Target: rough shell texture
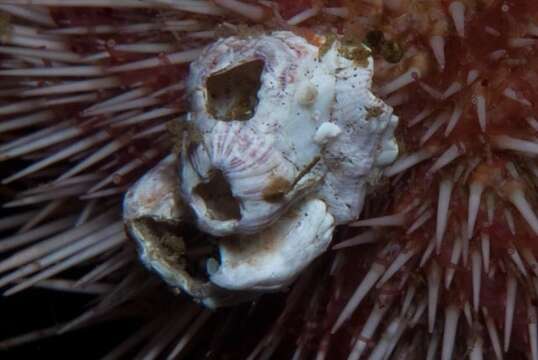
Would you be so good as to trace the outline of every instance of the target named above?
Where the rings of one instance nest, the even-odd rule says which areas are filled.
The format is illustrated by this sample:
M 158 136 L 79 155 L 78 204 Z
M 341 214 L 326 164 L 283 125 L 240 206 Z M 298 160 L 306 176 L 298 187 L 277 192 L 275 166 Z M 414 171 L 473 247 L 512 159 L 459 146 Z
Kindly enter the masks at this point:
M 238 238 L 230 238 L 220 242 L 220 248 L 221 264 L 217 272 L 209 276 L 211 281 L 221 287 L 234 290 L 251 290 L 264 291 L 277 290 L 291 283 L 300 272 L 318 256 L 326 250 L 331 239 L 334 228 L 334 219 L 327 211 L 327 206 L 320 200 L 312 199 L 299 204 L 283 216 L 280 221 L 260 233 L 253 235 L 243 235 Z
M 207 279 L 191 274 L 187 269 L 185 253 L 188 249 L 178 226 L 184 210 L 182 203 L 177 199 L 177 176 L 174 176 L 176 165 L 172 157 L 168 157 L 139 180 L 127 193 L 124 202 L 124 215 L 126 224 L 131 236 L 138 243 L 141 259 L 148 268 L 155 272 L 171 286 L 187 293 L 210 307 L 216 307 L 234 303 L 251 298 L 256 292 L 277 290 L 291 283 L 302 270 L 314 259 L 325 251 L 331 239 L 334 228 L 334 219 L 327 211 L 327 207 L 322 201 L 314 199 L 305 201 L 287 212 L 280 221 L 257 234 L 246 234 L 219 240 L 217 244 L 221 258 L 221 265 Z
M 134 185 L 129 190 L 125 196 L 124 203 L 124 220 L 129 221 L 139 218 L 148 217 L 155 221 L 178 223 L 184 218 L 184 208 L 178 195 L 178 188 L 179 186 L 175 168 L 173 165 L 175 162 L 174 157 L 170 155 L 162 161 Z
M 290 32 L 277 32 L 272 34 L 246 38 L 234 37 L 222 39 L 209 47 L 198 60 L 192 63 L 188 89 L 192 105 L 189 121 L 191 125 L 190 143 L 185 145 L 180 173 L 182 196 L 194 211 L 198 225 L 203 230 L 218 236 L 229 235 L 233 233 L 254 233 L 275 222 L 289 207 L 308 193 L 326 202 L 337 223 L 344 223 L 357 218 L 361 210 L 367 179 L 375 167 L 392 161 L 398 153 L 393 134 L 397 121 L 390 108 L 370 92 L 373 68 L 371 59 L 361 44 L 356 47 L 345 47 L 336 41 L 324 51 Z M 225 179 L 238 208 L 237 215 L 216 216 L 212 204 L 197 191 L 200 184 L 209 183 L 217 170 Z M 242 83 L 252 81 L 251 71 L 258 64 L 262 65 L 256 99 L 249 101 L 253 104 L 249 119 L 237 118 L 233 108 L 224 117 L 213 110 L 215 106 L 223 107 L 239 100 L 233 94 Z M 228 72 L 235 75 L 234 80 L 224 85 L 226 95 L 216 94 L 211 87 L 216 78 Z M 357 53 L 358 57 L 348 56 Z
M 331 240 L 335 225 L 358 219 L 370 181 L 378 169 L 393 161 L 398 152 L 393 133 L 398 120 L 389 107 L 371 93 L 372 61 L 368 51 L 361 45 L 345 45 L 327 40 L 322 49 L 289 32 L 243 38 L 233 37 L 220 40 L 206 49 L 200 58 L 192 64 L 188 87 L 192 109 L 182 128 L 179 156 L 167 158 L 132 187 L 125 198 L 124 215 L 129 231 L 139 244 L 142 261 L 174 287 L 182 290 L 211 307 L 224 305 L 247 299 L 260 292 L 277 290 L 287 286 L 317 257 L 326 250 Z M 188 263 L 189 239 L 182 238 L 181 221 L 195 223 L 216 253 L 195 260 L 196 266 Z M 217 250 L 220 255 L 220 262 L 215 259 Z
M 252 294 L 226 291 L 205 280 L 194 276 L 188 272 L 185 256 L 186 249 L 185 242 L 180 233 L 178 226 L 183 217 L 185 208 L 177 196 L 177 181 L 176 162 L 173 157 L 169 156 L 147 173 L 130 188 L 125 197 L 123 205 L 124 221 L 131 236 L 137 243 L 141 260 L 148 268 L 156 273 L 170 286 L 186 293 L 211 308 L 233 304 L 252 297 Z

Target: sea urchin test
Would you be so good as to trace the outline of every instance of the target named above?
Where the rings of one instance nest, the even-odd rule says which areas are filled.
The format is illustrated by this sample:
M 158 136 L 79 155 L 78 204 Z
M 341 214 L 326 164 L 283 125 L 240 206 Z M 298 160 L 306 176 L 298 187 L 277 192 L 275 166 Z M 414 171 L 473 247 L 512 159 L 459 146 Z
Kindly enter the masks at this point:
M 332 37 L 319 36 L 308 40 L 289 31 L 222 38 L 209 46 L 191 66 L 187 87 L 190 104 L 190 114 L 177 126 L 176 151 L 145 175 L 127 193 L 124 203 L 124 219 L 132 236 L 138 243 L 142 261 L 173 287 L 178 288 L 211 307 L 235 303 L 261 292 L 279 290 L 289 285 L 303 269 L 328 248 L 335 226 L 357 220 L 361 212 L 365 196 L 376 183 L 383 167 L 393 162 L 399 152 L 393 133 L 398 121 L 391 108 L 370 92 L 374 64 L 368 49 L 361 44 L 344 43 Z M 205 256 L 194 260 L 188 258 L 189 247 L 198 246 L 202 241 L 214 248 Z M 197 242 L 186 238 L 188 223 L 206 234 Z

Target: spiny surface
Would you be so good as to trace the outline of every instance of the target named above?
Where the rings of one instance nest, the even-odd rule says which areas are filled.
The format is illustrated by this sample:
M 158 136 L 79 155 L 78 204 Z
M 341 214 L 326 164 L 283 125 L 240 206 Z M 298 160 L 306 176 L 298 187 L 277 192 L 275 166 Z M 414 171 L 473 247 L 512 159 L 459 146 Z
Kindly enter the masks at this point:
M 110 354 L 112 359 L 129 352 L 152 357 L 190 350 L 192 355 L 221 357 L 280 358 L 406 358 L 527 358 L 538 359 L 538 331 L 536 323 L 536 234 L 538 230 L 535 193 L 537 169 L 536 70 L 537 5 L 529 1 L 442 1 L 244 2 L 234 0 L 196 1 L 133 1 L 37 0 L 31 1 L 9 0 L 0 5 L 1 72 L 3 87 L 0 93 L 0 158 L 9 215 L 0 219 L 0 229 L 6 233 L 0 244 L 3 254 L 0 282 L 8 295 L 32 286 L 96 293 L 100 302 L 71 323 L 2 342 L 3 348 L 70 330 L 104 318 L 128 314 L 148 319 L 145 325 Z M 223 33 L 248 32 L 242 24 L 263 23 L 272 28 L 290 28 L 308 38 L 313 28 L 341 32 L 346 36 L 366 41 L 376 56 L 376 92 L 392 105 L 400 117 L 399 138 L 404 154 L 387 172 L 387 188 L 369 200 L 359 231 L 349 227 L 337 233 L 335 250 L 306 272 L 285 297 L 264 298 L 250 306 L 212 314 L 177 298 L 167 299 L 165 290 L 155 295 L 158 284 L 144 273 L 130 270 L 135 258 L 118 221 L 119 199 L 126 186 L 167 152 L 168 140 L 178 129 L 167 129 L 166 123 L 184 112 L 182 79 L 188 63 L 196 57 L 203 46 Z M 143 311 L 146 299 L 165 301 L 170 307 L 154 305 L 162 311 Z M 90 264 L 91 271 L 76 279 L 64 271 Z M 186 347 L 193 338 L 199 346 Z M 220 331 L 208 332 L 217 323 Z

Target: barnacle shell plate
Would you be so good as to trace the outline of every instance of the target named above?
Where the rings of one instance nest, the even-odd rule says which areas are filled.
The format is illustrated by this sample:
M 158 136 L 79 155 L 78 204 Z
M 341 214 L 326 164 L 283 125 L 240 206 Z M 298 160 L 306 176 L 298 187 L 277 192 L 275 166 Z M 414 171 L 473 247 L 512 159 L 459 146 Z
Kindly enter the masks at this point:
M 374 167 L 392 161 L 398 153 L 392 134 L 398 120 L 390 108 L 370 92 L 373 68 L 372 59 L 367 56 L 363 64 L 342 55 L 340 42 L 335 41 L 325 54 L 301 37 L 289 32 L 276 32 L 271 34 L 245 38 L 233 37 L 219 40 L 208 48 L 199 59 L 191 64 L 191 75 L 188 85 L 192 107 L 188 120 L 196 132 L 190 138 L 200 138 L 200 142 L 185 146 L 180 172 L 182 197 L 191 206 L 200 229 L 219 237 L 236 233 L 255 233 L 275 222 L 289 207 L 308 193 L 326 202 L 337 223 L 345 223 L 359 216 L 366 187 L 366 180 Z M 210 111 L 210 94 L 207 85 L 211 77 L 255 61 L 263 62 L 257 101 L 252 117 L 247 120 L 225 119 L 216 118 Z M 207 201 L 195 191 L 198 185 L 209 182 L 215 170 L 222 172 L 240 209 L 240 216 L 226 219 L 215 217 Z M 375 162 L 382 158 L 381 164 Z
M 334 220 L 323 201 L 315 199 L 310 199 L 289 210 L 276 224 L 255 235 L 243 235 L 236 238 L 227 239 L 220 242 L 220 251 L 221 263 L 217 272 L 210 275 L 210 281 L 223 288 L 234 290 L 266 291 L 277 290 L 291 283 L 300 272 L 318 256 L 325 251 L 332 237 L 334 226 Z
M 237 291 L 231 292 L 220 288 L 209 282 L 191 275 L 187 270 L 185 255 L 186 248 L 184 238 L 177 230 L 185 215 L 185 207 L 178 196 L 177 169 L 176 162 L 173 156 L 168 156 L 136 182 L 126 193 L 123 204 L 123 215 L 127 230 L 138 246 L 141 261 L 151 270 L 158 274 L 168 285 L 184 292 L 211 308 L 229 305 L 251 298 L 253 293 Z

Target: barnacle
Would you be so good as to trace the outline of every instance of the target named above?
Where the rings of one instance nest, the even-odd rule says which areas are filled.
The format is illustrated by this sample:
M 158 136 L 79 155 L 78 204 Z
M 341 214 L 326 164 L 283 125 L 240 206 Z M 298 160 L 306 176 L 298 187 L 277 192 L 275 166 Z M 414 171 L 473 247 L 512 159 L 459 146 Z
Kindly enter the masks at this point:
M 393 133 L 398 121 L 391 108 L 370 92 L 373 64 L 367 49 L 360 44 L 343 43 L 334 37 L 325 51 L 290 31 L 248 36 L 223 38 L 207 48 L 192 65 L 187 87 L 191 110 L 185 121 L 180 153 L 176 158 L 170 156 L 133 186 L 125 198 L 124 217 L 131 234 L 139 244 L 142 260 L 174 287 L 179 288 L 209 306 L 218 306 L 249 298 L 260 291 L 274 291 L 289 285 L 310 262 L 325 251 L 331 240 L 334 226 L 355 220 L 360 215 L 365 196 L 372 184 L 370 174 L 394 160 L 398 152 Z M 177 242 L 181 253 L 186 246 L 177 229 L 168 225 L 189 221 L 206 233 L 218 253 L 219 261 L 213 256 L 206 258 L 206 271 L 202 276 L 188 272 L 184 257 L 174 253 L 174 248 L 162 243 Z

